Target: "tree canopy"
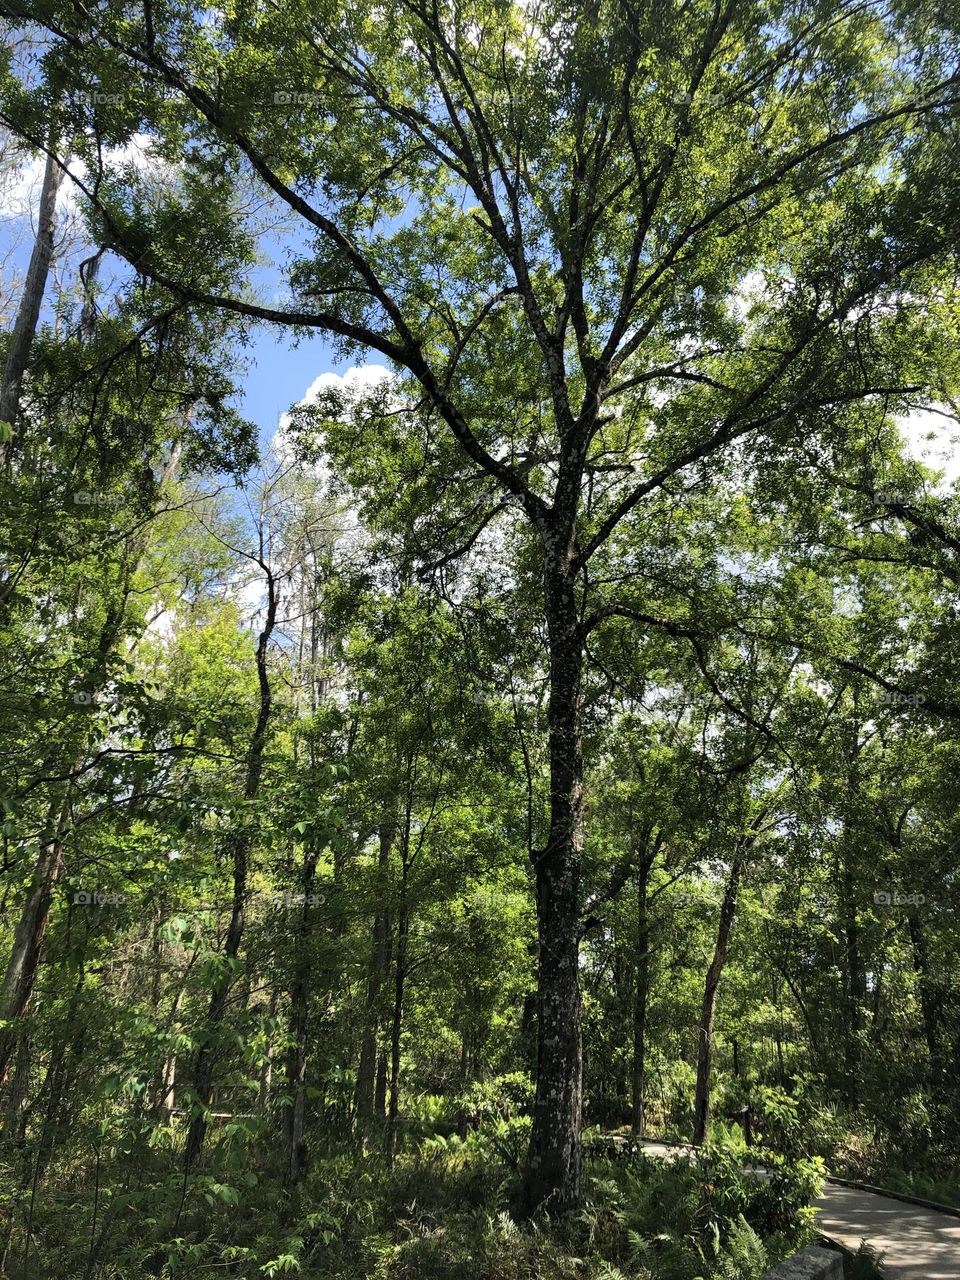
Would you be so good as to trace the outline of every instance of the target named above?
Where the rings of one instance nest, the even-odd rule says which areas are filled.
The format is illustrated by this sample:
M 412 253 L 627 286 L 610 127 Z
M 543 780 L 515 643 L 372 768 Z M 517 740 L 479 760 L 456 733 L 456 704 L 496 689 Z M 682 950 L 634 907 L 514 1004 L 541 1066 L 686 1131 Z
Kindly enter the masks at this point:
M 954 838 L 960 506 L 951 470 L 923 458 L 922 437 L 958 422 L 958 42 L 955 18 L 939 3 L 422 3 L 178 5 L 7 0 L 0 76 L 1 180 L 37 175 L 37 204 L 5 262 L 0 394 L 4 980 L 0 1048 L 5 1234 L 0 1273 L 43 1275 L 427 1275 L 476 1251 L 536 1249 L 529 1274 L 558 1275 L 581 1247 L 594 1275 L 754 1277 L 801 1240 L 818 1163 L 953 1198 L 960 1055 Z M 585 1130 L 689 1138 L 710 1152 L 678 1197 L 704 1206 L 656 1252 L 658 1175 L 591 1171 Z M 278 390 L 291 409 L 270 441 L 237 408 L 244 383 L 273 376 L 244 349 L 265 326 L 297 344 L 322 336 L 345 375 Z M 757 1136 L 777 1171 L 767 1200 L 738 1176 L 742 1142 Z M 462 1214 L 481 1205 L 513 1212 L 477 1237 Z M 535 1234 L 594 1216 L 596 1239 Z M 242 1219 L 281 1192 L 262 1234 Z

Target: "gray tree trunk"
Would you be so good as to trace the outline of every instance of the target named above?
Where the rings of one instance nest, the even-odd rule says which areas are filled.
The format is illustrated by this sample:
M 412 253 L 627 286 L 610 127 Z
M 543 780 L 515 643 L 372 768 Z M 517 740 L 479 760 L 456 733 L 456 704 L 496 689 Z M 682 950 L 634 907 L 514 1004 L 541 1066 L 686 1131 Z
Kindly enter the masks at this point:
M 41 192 L 36 235 L 0 383 L 0 421 L 15 424 L 18 414 L 23 381 L 28 367 L 31 349 L 38 327 L 40 312 L 53 257 L 57 198 L 64 172 L 49 156 L 45 168 Z M 0 444 L 0 461 L 9 457 L 11 447 Z
M 383 988 L 388 981 L 390 960 L 387 921 L 385 911 L 378 911 L 374 918 L 372 947 L 364 1011 L 364 1020 L 355 1096 L 355 1115 L 357 1132 L 365 1142 L 368 1138 L 376 1111 L 376 1074 Z M 390 855 L 395 835 L 395 827 L 392 820 L 385 820 L 380 829 L 378 868 L 380 903 L 385 899 Z
M 728 952 L 730 935 L 736 911 L 738 891 L 745 861 L 744 849 L 738 849 L 731 864 L 721 908 L 713 956 L 706 975 L 700 1020 L 698 1028 L 698 1054 L 693 1143 L 698 1146 L 708 1141 L 710 1124 L 714 1027 L 717 996 Z
M 543 1208 L 562 1215 L 579 1207 L 581 1197 L 582 1059 L 582 1022 L 578 959 L 581 924 L 580 882 L 584 829 L 583 766 L 581 703 L 583 646 L 574 587 L 575 577 L 567 551 L 547 546 L 545 553 L 545 598 L 550 667 L 548 742 L 550 766 L 550 823 L 546 847 L 534 854 L 539 949 L 537 1079 L 532 1132 L 523 1194 L 529 1212 Z

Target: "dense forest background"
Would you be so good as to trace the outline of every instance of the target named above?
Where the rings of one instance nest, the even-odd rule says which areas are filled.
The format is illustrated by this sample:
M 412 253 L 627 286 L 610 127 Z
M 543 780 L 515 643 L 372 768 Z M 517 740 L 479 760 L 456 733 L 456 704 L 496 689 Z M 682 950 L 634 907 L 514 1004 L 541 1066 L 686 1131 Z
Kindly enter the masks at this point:
M 749 1279 L 811 1237 L 808 1202 L 823 1169 L 960 1204 L 960 886 L 957 876 L 960 798 L 958 383 L 956 29 L 936 5 L 422 6 L 79 6 L 52 2 L 7 12 L 0 93 L 3 258 L 0 519 L 0 840 L 0 1273 L 25 1280 L 236 1276 Z M 295 343 L 325 333 L 343 372 L 276 389 L 290 410 L 263 438 L 237 409 L 243 383 L 276 376 L 244 353 L 257 325 Z M 698 1166 L 608 1158 L 610 1133 L 694 1141 L 707 1152 Z M 774 1173 L 770 1183 L 742 1176 L 750 1141 Z

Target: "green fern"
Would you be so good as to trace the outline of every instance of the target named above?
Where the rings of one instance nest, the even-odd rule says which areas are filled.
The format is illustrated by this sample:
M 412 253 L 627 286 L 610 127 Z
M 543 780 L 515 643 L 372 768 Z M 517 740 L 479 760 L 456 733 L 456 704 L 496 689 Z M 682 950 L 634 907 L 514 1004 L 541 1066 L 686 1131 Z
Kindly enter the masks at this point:
M 731 1228 L 726 1240 L 719 1252 L 715 1272 L 715 1280 L 760 1280 L 768 1266 L 767 1251 L 761 1239 L 741 1214 Z

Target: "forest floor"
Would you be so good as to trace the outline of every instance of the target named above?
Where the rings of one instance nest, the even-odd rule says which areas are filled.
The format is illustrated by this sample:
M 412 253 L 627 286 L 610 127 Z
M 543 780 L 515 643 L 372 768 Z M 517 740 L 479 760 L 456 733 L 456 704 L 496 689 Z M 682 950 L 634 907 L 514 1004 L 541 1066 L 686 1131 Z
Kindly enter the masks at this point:
M 855 1252 L 864 1240 L 883 1256 L 883 1272 L 893 1280 L 960 1280 L 960 1219 L 928 1208 L 828 1181 L 815 1205 L 818 1211 L 818 1227 L 825 1235 Z M 648 1154 L 665 1159 L 680 1153 L 692 1154 L 692 1148 L 645 1141 L 642 1146 Z

